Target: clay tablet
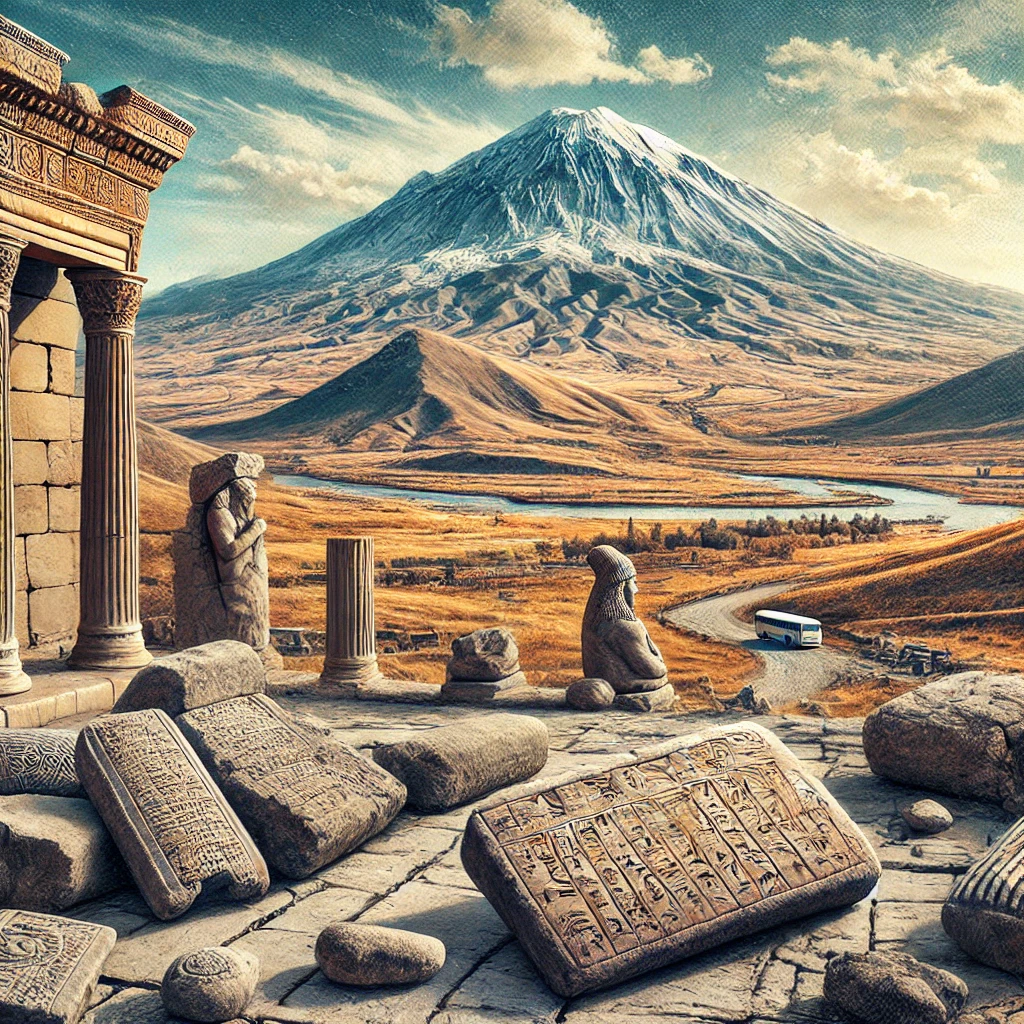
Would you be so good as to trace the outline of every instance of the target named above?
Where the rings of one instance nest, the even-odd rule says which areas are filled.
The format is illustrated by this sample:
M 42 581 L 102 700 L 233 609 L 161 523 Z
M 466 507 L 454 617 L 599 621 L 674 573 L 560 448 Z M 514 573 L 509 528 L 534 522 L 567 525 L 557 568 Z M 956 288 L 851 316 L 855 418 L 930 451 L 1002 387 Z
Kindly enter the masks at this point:
M 867 896 L 880 876 L 880 866 L 865 837 L 819 782 L 809 775 L 776 737 L 758 726 L 747 724 L 713 729 L 670 741 L 604 771 L 531 784 L 471 814 L 461 846 L 466 871 L 516 935 L 550 988 L 567 997 L 618 982 L 742 936 L 807 914 L 851 904 Z
M 112 835 L 148 905 L 156 916 L 167 921 L 187 911 L 198 898 L 220 894 L 237 901 L 263 896 L 269 887 L 269 871 L 259 851 L 196 755 L 172 721 L 159 709 L 98 717 L 81 731 L 76 750 L 76 763 L 83 786 Z
M 79 797 L 83 795 L 74 764 L 74 751 L 77 734 L 74 730 L 29 728 L 27 729 L 0 729 L 0 794 L 8 795 L 25 793 L 58 796 Z
M 105 961 L 117 940 L 113 928 L 59 917 L 16 910 L 0 910 L 0 1019 L 6 1024 L 75 1024 L 82 1016 Z
M 291 878 L 303 878 L 344 854 L 385 828 L 405 804 L 406 790 L 402 783 L 348 746 L 332 738 L 329 730 L 303 718 L 295 718 L 263 694 L 237 698 L 188 712 L 177 719 L 178 725 L 254 838 L 272 868 Z

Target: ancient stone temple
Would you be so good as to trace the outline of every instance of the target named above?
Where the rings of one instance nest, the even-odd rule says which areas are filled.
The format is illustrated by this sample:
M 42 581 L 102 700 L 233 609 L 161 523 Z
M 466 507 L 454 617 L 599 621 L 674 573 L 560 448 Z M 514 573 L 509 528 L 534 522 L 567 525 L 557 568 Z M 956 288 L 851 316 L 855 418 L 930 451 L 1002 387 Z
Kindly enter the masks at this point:
M 0 695 L 21 692 L 31 685 L 21 666 L 19 647 L 56 645 L 77 636 L 70 661 L 77 666 L 100 668 L 136 667 L 148 662 L 140 626 L 137 467 L 132 341 L 145 279 L 136 274 L 151 193 L 169 168 L 181 158 L 194 129 L 185 121 L 126 85 L 98 96 L 87 86 L 62 80 L 67 55 L 0 15 L 0 580 Z M 80 327 L 85 333 L 84 388 L 77 384 L 75 358 Z

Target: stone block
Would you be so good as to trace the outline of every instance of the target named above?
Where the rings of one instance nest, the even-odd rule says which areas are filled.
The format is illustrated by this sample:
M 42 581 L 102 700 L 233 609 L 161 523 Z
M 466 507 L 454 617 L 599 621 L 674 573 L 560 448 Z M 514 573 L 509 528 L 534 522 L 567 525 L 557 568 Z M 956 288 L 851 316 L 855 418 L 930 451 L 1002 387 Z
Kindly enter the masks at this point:
M 99 716 L 82 729 L 76 745 L 76 766 L 81 783 L 116 842 L 146 902 L 157 917 L 168 921 L 186 912 L 198 899 L 223 898 L 241 901 L 263 897 L 269 886 L 269 874 L 263 857 L 190 746 L 167 715 L 156 709 Z
M 51 532 L 66 533 L 77 533 L 80 529 L 81 495 L 81 487 L 51 487 L 48 494 L 49 514 L 49 528 Z
M 12 392 L 10 398 L 11 429 L 13 440 L 61 440 L 71 437 L 70 399 L 65 396 L 46 393 Z
M 121 887 L 129 880 L 123 862 L 107 830 L 88 800 L 56 796 L 22 795 L 0 797 L 0 905 L 10 908 L 40 912 L 59 912 L 84 901 L 98 897 Z
M 77 349 L 82 322 L 76 305 L 51 299 L 38 299 L 21 295 L 12 295 L 11 322 L 12 338 L 19 342 L 31 342 L 72 350 Z
M 47 532 L 49 519 L 47 490 L 46 486 L 25 485 L 14 488 L 15 533 L 19 535 L 41 534 Z
M 1020 724 L 1024 717 L 1024 676 L 972 672 L 948 676 L 885 703 L 866 718 L 863 728 L 863 749 L 873 773 L 905 785 L 1001 804 L 1010 814 L 1024 814 L 1024 731 Z
M 424 731 L 411 739 L 378 747 L 373 752 L 374 760 L 406 785 L 409 805 L 427 811 L 443 811 L 497 789 L 529 778 L 541 770 L 547 761 L 549 740 L 547 726 L 538 719 L 523 715 L 494 714 Z
M 46 346 L 23 342 L 14 345 L 10 358 L 10 385 L 13 390 L 27 392 L 46 392 L 49 382 L 49 361 Z
M 79 580 L 79 562 L 78 539 L 73 533 L 49 533 L 25 537 L 27 570 L 31 588 L 43 588 L 60 587 L 73 584 Z
M 50 383 L 49 388 L 53 393 L 67 395 L 74 395 L 76 387 L 76 360 L 74 351 L 55 347 L 50 350 L 49 367 Z
M 496 695 L 501 694 L 508 690 L 527 687 L 528 683 L 525 675 L 521 670 L 510 675 L 496 680 L 480 681 L 472 681 L 461 679 L 449 679 L 440 687 L 440 699 L 457 702 L 490 703 Z
M 28 578 L 26 557 L 25 550 L 25 537 L 21 536 L 15 536 L 15 581 L 16 589 L 24 591 L 28 589 Z
M 113 928 L 46 914 L 13 910 L 0 910 L 0 930 L 7 954 L 0 958 L 0 1019 L 6 1024 L 77 1024 L 89 1004 L 103 966 L 116 941 L 117 935 Z
M 387 826 L 405 804 L 406 788 L 386 771 L 331 736 L 330 730 L 309 719 L 292 716 L 263 694 L 253 694 L 197 708 L 177 717 L 177 724 L 255 840 L 271 867 L 290 878 L 303 878 L 355 848 Z
M 69 636 L 77 630 L 79 618 L 79 609 L 78 586 L 74 585 L 34 590 L 28 596 L 29 628 L 34 643 L 41 643 Z
M 879 862 L 866 838 L 832 796 L 773 734 L 753 724 L 711 728 L 619 759 L 601 770 L 532 783 L 491 801 L 470 815 L 460 853 L 467 873 L 512 930 L 550 988 L 565 998 L 616 983 L 742 937 L 809 914 L 854 904 L 869 895 L 881 873 Z
M 190 648 L 151 663 L 136 674 L 113 708 L 115 714 L 150 708 L 159 708 L 172 717 L 197 708 L 236 697 L 265 692 L 266 674 L 259 656 L 250 646 L 233 640 L 221 640 Z
M 27 794 L 72 797 L 83 796 L 74 762 L 74 753 L 77 734 L 74 730 L 9 728 L 0 730 L 0 796 Z
M 22 255 L 12 287 L 13 295 L 20 297 L 43 299 L 47 298 L 75 305 L 76 301 L 72 285 L 65 275 L 63 270 L 50 263 Z
M 83 446 L 81 441 L 73 442 L 68 440 L 50 442 L 47 446 L 47 458 L 48 462 L 47 481 L 50 485 L 59 486 L 77 485 L 81 483 Z
M 13 460 L 14 466 L 13 479 L 14 485 L 39 484 L 47 483 L 48 467 L 46 444 L 40 441 L 14 441 L 13 446 Z
M 27 648 L 30 644 L 28 597 L 27 592 L 19 591 L 16 595 L 16 612 L 15 633 L 19 643 L 23 648 Z
M 68 399 L 69 403 L 70 429 L 70 439 L 73 441 L 82 441 L 84 433 L 84 398 L 80 397 L 72 397 Z

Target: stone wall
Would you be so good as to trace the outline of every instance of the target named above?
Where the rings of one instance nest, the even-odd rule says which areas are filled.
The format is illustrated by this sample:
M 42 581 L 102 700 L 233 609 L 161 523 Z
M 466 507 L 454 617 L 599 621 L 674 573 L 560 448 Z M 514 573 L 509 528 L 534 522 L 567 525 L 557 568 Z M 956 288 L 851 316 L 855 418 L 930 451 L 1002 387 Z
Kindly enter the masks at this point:
M 13 287 L 11 319 L 11 411 L 14 463 L 17 588 L 17 634 L 23 647 L 48 645 L 72 639 L 78 623 L 79 517 L 84 402 L 80 383 L 76 384 L 76 351 L 82 326 L 72 287 L 60 269 L 23 256 Z

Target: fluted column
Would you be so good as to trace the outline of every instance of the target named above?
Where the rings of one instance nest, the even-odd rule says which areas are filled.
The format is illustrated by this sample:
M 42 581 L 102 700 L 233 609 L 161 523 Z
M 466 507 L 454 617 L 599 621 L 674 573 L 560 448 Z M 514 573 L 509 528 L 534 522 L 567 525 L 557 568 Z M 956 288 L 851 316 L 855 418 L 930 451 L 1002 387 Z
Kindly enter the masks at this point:
M 327 539 L 327 650 L 321 682 L 349 688 L 381 676 L 377 662 L 374 616 L 374 545 L 372 537 Z
M 152 660 L 143 643 L 139 603 L 139 536 L 137 442 L 134 390 L 133 345 L 135 322 L 146 278 L 114 270 L 90 268 L 68 270 L 82 318 L 86 342 L 85 411 L 81 500 L 81 550 L 80 617 L 78 636 L 70 661 L 74 666 L 98 668 L 135 668 Z
M 10 362 L 11 350 L 10 327 L 11 291 L 25 241 L 0 234 L 0 696 L 24 692 L 31 687 L 31 681 L 22 668 L 16 631 L 16 577 L 13 469 L 13 449 L 10 416 Z

